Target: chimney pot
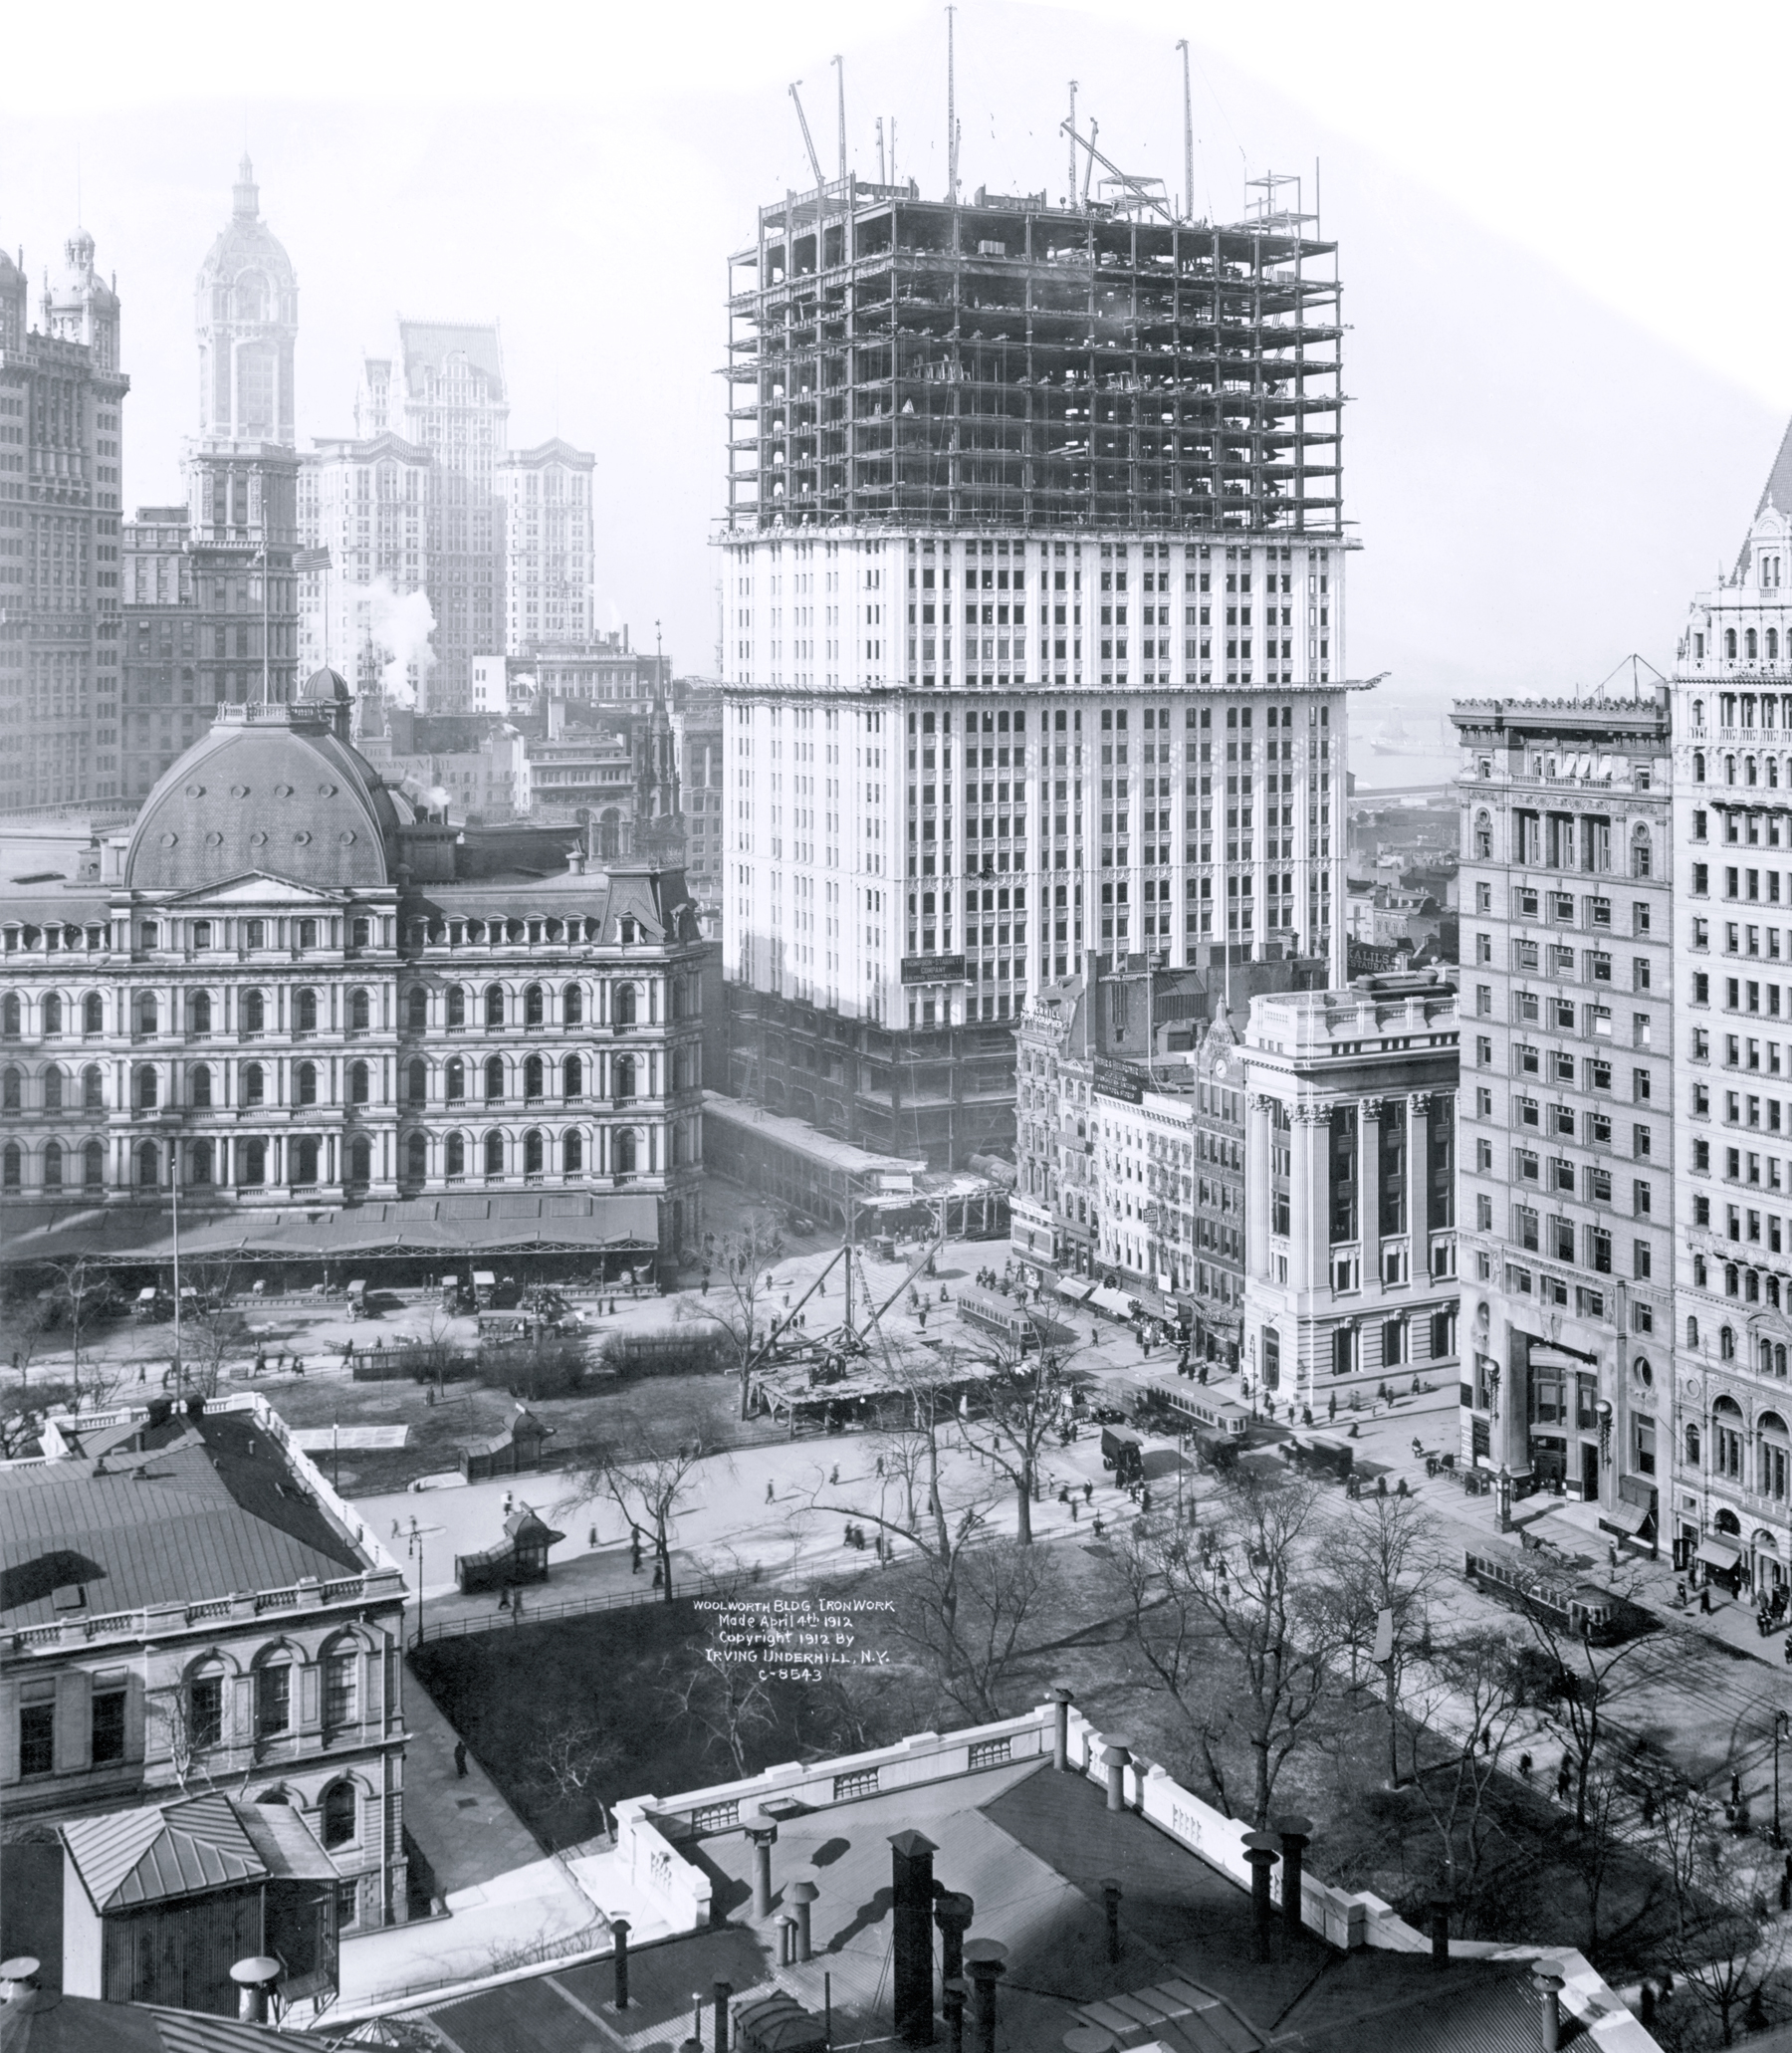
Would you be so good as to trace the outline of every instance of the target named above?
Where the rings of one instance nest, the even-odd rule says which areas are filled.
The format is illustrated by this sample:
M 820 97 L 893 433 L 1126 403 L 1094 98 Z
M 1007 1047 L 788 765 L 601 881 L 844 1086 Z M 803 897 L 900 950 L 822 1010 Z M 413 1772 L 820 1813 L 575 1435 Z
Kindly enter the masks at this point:
M 1545 1964 L 1535 1969 L 1533 1977 L 1539 1994 L 1543 2053 L 1558 2053 L 1560 2030 L 1559 1992 L 1564 1985 L 1563 1976 Z
M 247 1956 L 232 1965 L 228 1973 L 239 1989 L 239 2020 L 248 2023 L 267 2023 L 269 1998 L 283 1971 L 282 1963 L 272 1956 Z

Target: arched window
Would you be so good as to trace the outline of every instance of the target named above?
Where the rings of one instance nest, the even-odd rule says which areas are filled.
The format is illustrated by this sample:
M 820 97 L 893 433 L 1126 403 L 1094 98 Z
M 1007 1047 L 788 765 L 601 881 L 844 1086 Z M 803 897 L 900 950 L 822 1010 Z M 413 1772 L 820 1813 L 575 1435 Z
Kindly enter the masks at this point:
M 524 1170 L 527 1175 L 539 1175 L 543 1173 L 545 1151 L 543 1133 L 538 1129 L 530 1129 L 524 1136 Z
M 363 1185 L 370 1181 L 371 1152 L 370 1143 L 365 1136 L 358 1136 L 351 1142 L 349 1180 L 355 1184 Z
M 190 994 L 188 1000 L 188 1029 L 195 1034 L 209 1034 L 212 1030 L 212 998 L 210 993 L 202 991 Z
M 1751 755 L 1744 760 L 1745 780 L 1746 785 L 1753 787 L 1757 782 L 1757 759 Z
M 636 1068 L 635 1059 L 631 1054 L 624 1053 L 614 1056 L 612 1064 L 613 1098 L 618 1102 L 632 1100 L 636 1093 Z
M 1703 752 L 1695 752 L 1692 759 L 1692 770 L 1693 780 L 1696 784 L 1705 782 L 1706 776 L 1705 758 Z
M 48 1113 L 60 1113 L 64 1106 L 64 1074 L 59 1066 L 53 1064 L 43 1073 L 43 1109 Z
M 23 1153 L 17 1143 L 8 1143 L 0 1153 L 0 1188 L 15 1192 L 21 1185 Z
M 43 999 L 43 1031 L 45 1035 L 59 1035 L 63 1029 L 63 1000 L 58 993 L 48 993 Z
M 319 1140 L 314 1136 L 307 1135 L 296 1138 L 291 1145 L 290 1152 L 292 1169 L 291 1181 L 294 1186 L 315 1185 L 319 1179 Z
M 105 1009 L 102 995 L 96 992 L 87 994 L 83 1001 L 83 1033 L 89 1035 L 97 1035 L 105 1031 Z
M 370 1026 L 370 994 L 365 988 L 355 988 L 349 995 L 349 1030 L 360 1032 L 368 1030 Z
M 562 1023 L 568 1028 L 581 1025 L 583 1020 L 583 993 L 581 985 L 575 983 L 566 987 L 562 995 Z
M 370 1078 L 368 1065 L 363 1061 L 355 1061 L 349 1067 L 349 1099 L 351 1104 L 363 1105 L 369 1102 L 370 1090 Z
M 105 1148 L 102 1142 L 96 1139 L 86 1143 L 83 1150 L 83 1182 L 86 1189 L 93 1190 L 103 1188 L 105 1179 Z
M 424 986 L 413 986 L 408 989 L 406 1018 L 408 1030 L 414 1033 L 425 1032 L 428 1027 L 428 992 Z
M 142 1186 L 152 1188 L 159 1187 L 161 1163 L 159 1148 L 155 1142 L 146 1141 L 139 1144 L 136 1150 L 137 1182 Z
M 620 1128 L 615 1131 L 613 1139 L 612 1160 L 614 1170 L 619 1174 L 634 1172 L 636 1161 L 636 1136 L 633 1128 Z
M 266 1142 L 259 1137 L 251 1137 L 239 1142 L 236 1152 L 239 1183 L 246 1187 L 257 1187 L 266 1183 Z
M 1714 1473 L 1740 1483 L 1743 1473 L 1744 1422 L 1739 1407 L 1729 1398 L 1721 1396 L 1713 1403 L 1711 1424 Z
M 532 984 L 526 988 L 524 999 L 524 1026 L 539 1027 L 544 1024 L 545 1010 L 545 999 L 543 987 L 539 984 Z
M 1733 1329 L 1726 1324 L 1719 1328 L 1719 1357 L 1727 1361 L 1735 1358 L 1735 1337 Z
M 1777 662 L 1779 649 L 1779 637 L 1777 628 L 1770 627 L 1766 630 L 1765 637 L 1766 656 L 1769 662 Z
M 484 1138 L 484 1173 L 488 1176 L 500 1176 L 504 1173 L 505 1161 L 505 1147 L 503 1133 L 492 1129 Z
M 1757 1423 L 1758 1489 L 1764 1495 L 1782 1500 L 1787 1497 L 1789 1470 L 1792 1465 L 1792 1439 L 1780 1414 L 1770 1411 L 1762 1414 Z
M 505 1025 L 505 994 L 502 986 L 495 983 L 487 987 L 484 999 L 484 1012 L 485 1024 L 488 1028 L 501 1027 Z
M 141 1065 L 135 1071 L 135 1088 L 134 1099 L 137 1110 L 153 1110 L 158 1102 L 158 1082 L 156 1070 L 148 1065 Z
M 407 1175 L 412 1182 L 423 1182 L 427 1175 L 428 1146 L 426 1134 L 416 1130 L 407 1137 Z
M 141 1035 L 152 1035 L 158 1031 L 158 1008 L 156 996 L 151 992 L 138 993 L 135 1001 L 134 1014 L 137 1033 Z
M 261 1063 L 251 1062 L 245 1066 L 242 1075 L 242 1097 L 245 1105 L 258 1106 L 264 1102 L 265 1092 L 265 1072 Z
M 189 1157 L 190 1169 L 189 1180 L 192 1184 L 209 1186 L 213 1180 L 213 1154 L 212 1143 L 207 1139 L 201 1138 L 193 1142 Z
M 565 1174 L 581 1173 L 583 1166 L 583 1136 L 577 1128 L 567 1130 L 562 1139 L 562 1167 Z
M 255 1719 L 257 1736 L 263 1738 L 282 1734 L 289 1729 L 294 1704 L 292 1656 L 285 1648 L 280 1648 L 258 1665 L 255 1674 Z
M 9 1065 L 0 1074 L 0 1110 L 11 1113 L 19 1112 L 22 1108 L 23 1073 L 18 1067 Z
M 563 1059 L 562 1070 L 563 1097 L 569 1102 L 582 1098 L 583 1082 L 583 1064 L 580 1056 L 572 1055 Z
M 488 1058 L 484 1066 L 484 1096 L 487 1103 L 502 1101 L 505 1094 L 504 1062 L 502 1057 L 494 1055 Z
M 465 1065 L 461 1058 L 453 1057 L 446 1063 L 444 1071 L 444 1096 L 450 1102 L 463 1100 L 465 1096 Z
M 305 987 L 296 993 L 294 1003 L 294 1031 L 303 1033 L 316 1032 L 319 1014 L 317 991 Z
M 451 985 L 446 991 L 446 1024 L 449 1028 L 464 1028 L 466 1017 L 466 990 L 458 985 Z
M 63 1183 L 64 1153 L 61 1143 L 53 1139 L 46 1144 L 43 1160 L 43 1184 L 48 1189 L 60 1189 Z
M 544 1095 L 544 1066 L 540 1056 L 532 1054 L 526 1058 L 524 1066 L 524 1093 L 527 1100 L 538 1100 Z
M 617 1026 L 634 1025 L 636 1017 L 636 993 L 633 984 L 618 984 L 613 991 L 612 1021 Z
M 189 1091 L 190 1103 L 197 1108 L 209 1108 L 212 1103 L 212 1072 L 208 1065 L 200 1064 L 194 1066 L 189 1073 Z
M 446 1174 L 450 1179 L 462 1177 L 465 1173 L 465 1138 L 459 1131 L 449 1133 L 446 1139 Z
M 1694 1422 L 1687 1422 L 1684 1431 L 1684 1457 L 1687 1467 L 1695 1469 L 1701 1464 L 1701 1442 L 1699 1426 Z
M 1733 787 L 1736 783 L 1736 758 L 1732 755 L 1726 755 L 1724 759 L 1724 780 L 1727 785 Z
M 427 1063 L 421 1058 L 414 1058 L 406 1064 L 406 1089 L 407 1101 L 415 1106 L 427 1101 Z
M 16 993 L 8 993 L 0 1002 L 0 1037 L 15 1039 L 20 1037 L 22 1017 L 20 999 Z
M 243 994 L 239 1007 L 241 1030 L 246 1033 L 260 1033 L 265 1030 L 266 1013 L 266 1003 L 265 994 L 258 990 L 251 990 Z
M 1745 656 L 1747 660 L 1754 661 L 1757 655 L 1757 637 L 1756 630 L 1752 627 L 1745 630 Z
M 1737 637 L 1735 629 L 1731 628 L 1725 630 L 1724 639 L 1726 660 L 1735 660 L 1737 655 Z
M 315 1105 L 318 1101 L 318 1070 L 316 1065 L 310 1062 L 302 1062 L 297 1067 L 295 1074 L 296 1102 L 302 1106 Z
M 356 1836 L 357 1824 L 357 1804 L 355 1788 L 351 1782 L 343 1780 L 331 1784 L 325 1792 L 321 1808 L 322 1842 L 326 1850 L 350 1845 Z
M 1694 700 L 1691 710 L 1693 731 L 1703 732 L 1705 722 L 1705 706 L 1703 700 Z

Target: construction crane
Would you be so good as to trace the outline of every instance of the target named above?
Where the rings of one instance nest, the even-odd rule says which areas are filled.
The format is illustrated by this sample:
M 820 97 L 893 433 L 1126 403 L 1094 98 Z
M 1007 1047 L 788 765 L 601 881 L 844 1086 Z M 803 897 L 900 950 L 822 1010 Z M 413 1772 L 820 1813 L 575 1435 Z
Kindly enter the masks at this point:
M 1098 161 L 1109 175 L 1108 182 L 1118 186 L 1127 197 L 1127 203 L 1154 209 L 1171 225 L 1175 225 L 1175 218 L 1161 191 L 1154 192 L 1151 188 L 1154 184 L 1161 187 L 1162 181 L 1141 179 L 1123 171 L 1096 148 L 1094 138 L 1099 126 L 1092 119 L 1090 139 L 1081 138 L 1068 120 L 1060 124 L 1061 130 L 1087 151 L 1091 166 Z M 1085 170 L 1084 205 L 1087 203 L 1088 174 Z
M 798 92 L 801 81 L 790 83 L 788 90 L 796 112 L 804 143 L 814 175 L 817 191 L 825 182 Z
M 843 57 L 837 54 L 831 61 L 836 69 L 837 81 L 837 142 L 838 178 L 841 183 L 846 182 L 848 168 L 843 74 Z

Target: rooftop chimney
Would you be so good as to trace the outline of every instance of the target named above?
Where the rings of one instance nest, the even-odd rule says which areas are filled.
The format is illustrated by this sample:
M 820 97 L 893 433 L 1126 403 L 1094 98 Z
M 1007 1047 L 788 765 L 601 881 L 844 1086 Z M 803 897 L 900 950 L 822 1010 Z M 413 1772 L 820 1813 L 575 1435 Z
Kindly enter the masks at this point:
M 1000 1942 L 990 1939 L 973 1939 L 965 1947 L 966 1966 L 974 1984 L 978 2053 L 997 2053 L 997 1983 L 1003 1973 L 1008 1948 Z
M 890 1837 L 893 1854 L 893 1973 L 894 2025 L 897 2036 L 910 2046 L 934 2043 L 932 1935 L 931 1924 L 934 1897 L 933 1856 L 938 1848 L 922 1834 L 912 1830 Z

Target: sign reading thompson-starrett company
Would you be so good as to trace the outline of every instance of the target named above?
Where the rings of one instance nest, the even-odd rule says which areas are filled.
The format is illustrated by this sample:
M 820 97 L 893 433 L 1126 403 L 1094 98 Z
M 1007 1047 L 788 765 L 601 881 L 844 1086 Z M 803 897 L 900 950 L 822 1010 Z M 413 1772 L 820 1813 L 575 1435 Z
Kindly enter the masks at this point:
M 933 955 L 929 956 L 907 956 L 902 959 L 901 980 L 904 985 L 923 985 L 962 982 L 967 981 L 967 964 L 964 955 Z

